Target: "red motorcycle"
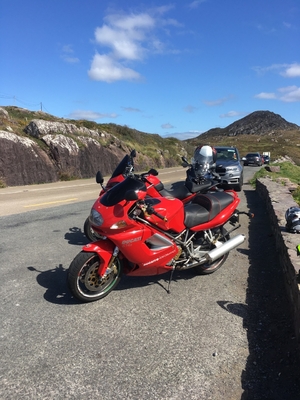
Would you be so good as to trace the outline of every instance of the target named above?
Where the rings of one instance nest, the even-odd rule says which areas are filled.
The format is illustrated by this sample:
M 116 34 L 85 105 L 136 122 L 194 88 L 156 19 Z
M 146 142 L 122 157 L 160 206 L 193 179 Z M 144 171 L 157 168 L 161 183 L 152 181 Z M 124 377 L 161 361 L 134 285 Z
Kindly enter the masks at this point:
M 199 193 L 206 193 L 210 191 L 216 191 L 220 180 L 217 174 L 209 173 L 210 180 L 201 176 L 199 176 L 195 170 L 195 165 L 189 164 L 186 158 L 182 157 L 183 167 L 188 167 L 186 180 L 184 181 L 177 182 L 173 185 L 171 190 L 167 190 L 159 179 L 157 170 L 151 169 L 147 172 L 140 175 L 134 174 L 134 159 L 136 156 L 136 151 L 132 150 L 130 155 L 125 155 L 114 171 L 112 175 L 105 186 L 103 185 L 104 179 L 100 171 L 97 172 L 96 177 L 96 182 L 101 185 L 100 197 L 106 192 L 129 176 L 134 176 L 139 177 L 145 182 L 147 189 L 147 196 L 154 197 L 170 197 L 179 199 L 185 204 L 189 202 Z M 89 216 L 87 217 L 84 224 L 84 232 L 86 237 L 91 241 L 95 241 L 101 239 L 102 236 L 95 231 L 91 225 Z
M 210 274 L 220 268 L 227 258 L 229 251 L 235 248 L 244 242 L 245 236 L 240 234 L 230 239 L 230 233 L 239 227 L 239 212 L 237 208 L 240 201 L 236 192 L 232 191 L 226 191 L 196 195 L 190 203 L 184 204 L 181 200 L 174 198 L 160 197 L 152 198 L 147 196 L 148 192 L 143 176 L 129 176 L 125 180 L 114 186 L 97 199 L 91 211 L 90 220 L 93 228 L 103 239 L 84 246 L 79 254 L 72 261 L 68 270 L 68 285 L 73 295 L 78 299 L 84 302 L 89 302 L 101 299 L 110 293 L 117 285 L 123 273 L 130 276 L 145 276 L 158 275 L 171 271 L 170 284 L 174 270 L 184 270 L 192 268 L 199 274 Z M 233 226 L 228 231 L 224 226 L 228 222 Z M 251 217 L 251 213 L 244 213 Z

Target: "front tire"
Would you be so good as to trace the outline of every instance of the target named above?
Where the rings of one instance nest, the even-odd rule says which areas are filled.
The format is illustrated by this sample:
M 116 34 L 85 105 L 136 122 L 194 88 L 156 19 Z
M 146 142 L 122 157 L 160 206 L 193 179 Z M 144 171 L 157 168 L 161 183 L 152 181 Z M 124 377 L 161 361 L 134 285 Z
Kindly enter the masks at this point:
M 116 287 L 120 280 L 123 269 L 122 261 L 117 256 L 114 260 L 111 266 L 106 271 L 103 277 L 99 277 L 98 273 L 100 262 L 99 256 L 95 253 L 89 252 L 80 252 L 74 259 L 70 265 L 67 278 L 69 287 L 73 296 L 84 302 L 90 302 L 102 299 L 106 296 Z
M 228 252 L 215 261 L 210 264 L 208 263 L 199 265 L 195 267 L 195 270 L 196 274 L 201 275 L 206 275 L 211 274 L 217 270 L 224 264 L 228 257 L 229 253 L 230 252 Z M 223 237 L 219 240 L 223 242 L 230 240 L 230 236 L 224 228 L 223 227 L 224 235 L 223 233 Z M 209 246 L 208 251 L 213 249 L 215 247 L 213 246 Z

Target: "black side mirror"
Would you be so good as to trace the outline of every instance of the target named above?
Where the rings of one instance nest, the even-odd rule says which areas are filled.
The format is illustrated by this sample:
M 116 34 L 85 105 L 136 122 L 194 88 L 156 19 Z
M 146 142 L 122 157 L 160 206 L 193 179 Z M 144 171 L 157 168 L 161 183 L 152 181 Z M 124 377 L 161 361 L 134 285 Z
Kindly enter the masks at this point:
M 131 157 L 134 158 L 136 157 L 136 151 L 137 150 L 133 149 L 130 154 Z
M 187 157 L 182 156 L 182 158 L 181 158 L 184 163 L 189 164 L 187 159 L 185 158 Z
M 157 176 L 158 175 L 158 171 L 155 169 L 151 168 L 148 172 L 148 174 L 150 174 L 154 176 Z
M 96 174 L 96 181 L 97 183 L 102 185 L 104 181 L 104 179 L 101 172 L 99 170 Z
M 182 158 L 181 158 L 183 162 L 182 165 L 184 168 L 188 167 L 192 166 L 191 165 L 186 158 L 187 157 L 182 156 Z

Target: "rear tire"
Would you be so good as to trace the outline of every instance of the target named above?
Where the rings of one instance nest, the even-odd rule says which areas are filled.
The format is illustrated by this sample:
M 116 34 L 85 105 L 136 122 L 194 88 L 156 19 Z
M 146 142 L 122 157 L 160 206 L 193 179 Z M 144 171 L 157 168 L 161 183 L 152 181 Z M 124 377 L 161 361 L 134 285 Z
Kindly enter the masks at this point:
M 217 270 L 224 264 L 228 257 L 229 253 L 229 252 L 210 264 L 208 263 L 199 265 L 195 267 L 195 270 L 196 274 L 201 275 L 206 275 L 211 274 Z M 224 233 L 224 237 L 219 240 L 224 242 L 229 240 L 230 236 L 224 228 L 223 227 Z M 216 247 L 214 246 L 208 246 L 208 251 Z
M 92 302 L 103 298 L 109 294 L 118 284 L 122 275 L 123 267 L 122 261 L 117 256 L 114 260 L 111 266 L 106 271 L 103 277 L 98 276 L 98 271 L 100 264 L 99 256 L 95 253 L 89 252 L 80 252 L 74 259 L 70 265 L 67 278 L 68 285 L 74 297 L 84 302 Z

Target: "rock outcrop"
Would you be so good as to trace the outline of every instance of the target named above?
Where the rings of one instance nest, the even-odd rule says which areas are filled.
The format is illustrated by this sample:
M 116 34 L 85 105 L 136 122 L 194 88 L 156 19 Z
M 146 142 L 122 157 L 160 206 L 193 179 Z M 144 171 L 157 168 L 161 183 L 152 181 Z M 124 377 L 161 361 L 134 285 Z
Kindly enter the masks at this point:
M 27 125 L 24 131 L 31 136 L 36 138 L 40 138 L 48 134 L 54 134 L 59 133 L 65 135 L 71 134 L 76 135 L 86 135 L 98 138 L 100 136 L 105 134 L 97 132 L 99 131 L 89 129 L 85 127 L 78 127 L 75 125 L 70 123 L 66 123 L 53 121 L 48 121 L 40 119 L 34 119 Z
M 14 132 L 15 122 L 4 108 L 0 108 L 0 124 L 7 130 L 0 130 L 0 185 L 14 186 L 74 179 L 89 178 L 94 176 L 99 169 L 103 175 L 111 174 L 122 158 L 132 150 L 126 143 L 115 136 L 103 130 L 90 129 L 70 123 L 58 121 L 51 121 L 38 118 L 33 119 L 24 127 L 22 136 Z M 176 161 L 170 158 L 168 152 L 164 153 L 158 149 L 156 159 L 138 153 L 135 164 L 136 171 L 146 170 L 151 167 L 157 168 L 176 165 Z M 30 117 L 30 112 L 26 111 L 25 120 Z
M 19 136 L 11 132 L 0 131 L 1 154 L 0 157 L 0 180 L 4 181 L 7 186 L 15 186 L 27 184 L 53 182 L 58 180 L 58 175 L 55 167 L 45 152 L 32 140 L 28 138 Z
M 120 160 L 124 157 L 125 152 L 129 152 L 128 148 L 121 149 L 117 147 L 109 149 L 104 147 L 96 140 L 90 137 L 85 137 L 77 136 L 76 141 L 72 138 L 61 134 L 45 134 L 41 139 L 48 147 L 48 153 L 51 159 L 52 159 L 61 178 L 65 178 L 69 176 L 71 178 L 88 178 L 95 175 L 99 168 L 104 175 L 112 173 L 112 166 L 116 166 Z

